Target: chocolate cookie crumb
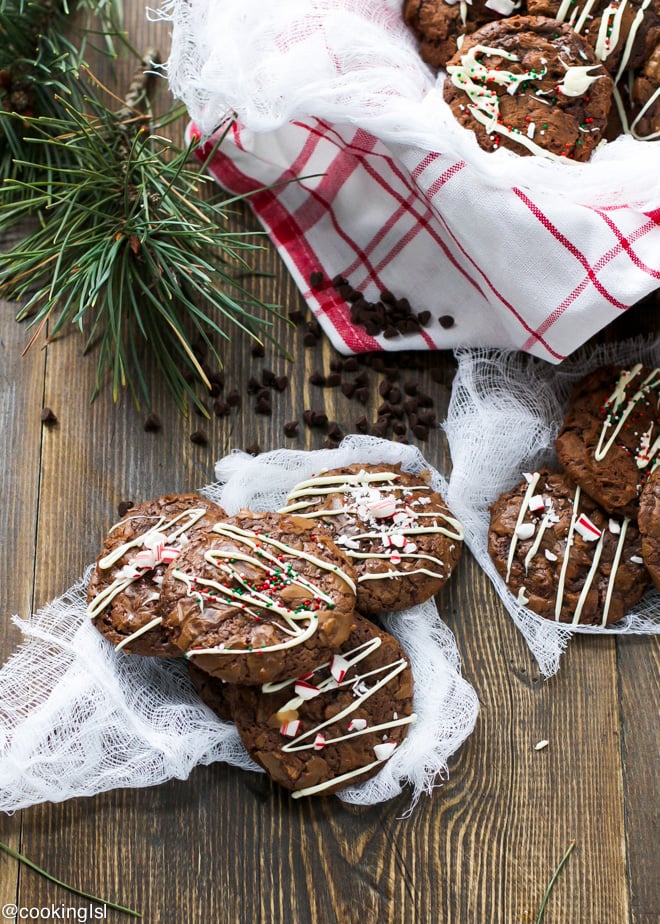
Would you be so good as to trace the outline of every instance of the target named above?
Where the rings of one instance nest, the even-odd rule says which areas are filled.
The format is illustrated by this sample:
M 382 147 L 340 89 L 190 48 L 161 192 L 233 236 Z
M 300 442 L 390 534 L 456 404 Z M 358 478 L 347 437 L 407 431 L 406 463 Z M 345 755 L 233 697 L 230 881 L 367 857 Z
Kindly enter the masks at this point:
M 200 429 L 201 430 L 197 430 L 190 434 L 190 441 L 195 444 L 200 445 L 207 445 L 209 441 L 206 432 Z

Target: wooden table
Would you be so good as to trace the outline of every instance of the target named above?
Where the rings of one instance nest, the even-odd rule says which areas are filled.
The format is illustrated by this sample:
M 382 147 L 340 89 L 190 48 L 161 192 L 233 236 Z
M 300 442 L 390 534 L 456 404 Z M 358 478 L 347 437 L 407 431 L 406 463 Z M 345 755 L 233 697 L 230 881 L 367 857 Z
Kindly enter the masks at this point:
M 658 842 L 658 639 L 576 637 L 563 659 L 560 673 L 546 683 L 516 628 L 471 556 L 465 554 L 453 579 L 438 599 L 441 616 L 457 636 L 465 676 L 477 690 L 482 709 L 474 733 L 450 762 L 449 778 L 406 819 L 409 796 L 371 808 L 350 808 L 334 798 L 295 802 L 264 778 L 219 764 L 194 770 L 190 778 L 151 789 L 120 790 L 58 804 L 36 806 L 0 821 L 0 837 L 66 882 L 140 910 L 147 922 L 302 924 L 413 922 L 428 924 L 521 924 L 534 921 L 551 874 L 573 838 L 577 845 L 549 898 L 545 924 L 650 924 L 660 921 Z M 213 462 L 233 447 L 320 447 L 324 436 L 301 425 L 299 440 L 283 440 L 282 426 L 312 404 L 348 428 L 356 413 L 337 389 L 315 390 L 307 383 L 311 369 L 327 367 L 335 354 L 327 342 L 305 350 L 299 333 L 279 324 L 277 333 L 296 358 L 292 365 L 274 352 L 255 360 L 246 341 L 236 336 L 227 355 L 227 385 L 239 385 L 266 366 L 291 377 L 290 387 L 277 401 L 272 418 L 255 416 L 248 405 L 228 419 L 183 418 L 155 380 L 153 406 L 164 422 L 160 433 L 144 432 L 145 408 L 138 413 L 126 395 L 116 407 L 106 393 L 90 406 L 95 362 L 81 356 L 81 341 L 74 333 L 47 350 L 20 357 L 28 333 L 13 321 L 13 307 L 3 303 L 0 342 L 0 397 L 2 492 L 0 583 L 0 651 L 7 657 L 21 640 L 8 616 L 27 613 L 67 588 L 96 555 L 99 540 L 121 501 L 200 487 L 213 479 Z M 86 904 L 0 854 L 0 904 L 15 902 L 23 909 Z M 303 305 L 273 249 L 267 247 L 256 263 L 273 276 L 258 283 L 262 295 L 289 308 Z M 440 416 L 446 408 L 453 370 L 452 355 L 425 356 L 418 380 L 433 393 Z M 166 54 L 167 26 L 144 23 L 141 3 L 126 3 L 129 33 L 139 48 L 158 41 Z M 616 337 L 657 327 L 657 307 L 633 310 L 603 336 Z M 446 470 L 449 462 L 440 431 L 420 446 L 431 462 Z M 55 410 L 59 423 L 48 429 L 39 420 L 44 405 Z M 201 427 L 209 432 L 208 446 L 192 444 L 189 433 Z M 379 399 L 375 386 L 366 412 L 373 415 Z M 441 384 L 431 381 L 431 367 L 441 370 Z M 550 741 L 546 750 L 533 749 L 540 738 Z M 107 919 L 120 921 L 122 915 L 108 910 Z

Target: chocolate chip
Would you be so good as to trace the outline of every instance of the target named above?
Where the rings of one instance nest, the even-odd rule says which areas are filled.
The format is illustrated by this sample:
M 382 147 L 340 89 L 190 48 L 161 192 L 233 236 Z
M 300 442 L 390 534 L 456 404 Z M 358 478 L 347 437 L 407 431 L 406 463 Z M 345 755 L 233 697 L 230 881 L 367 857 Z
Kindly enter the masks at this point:
M 348 281 L 342 276 L 338 274 L 332 280 L 332 284 L 335 289 L 342 285 L 347 285 Z
M 147 417 L 144 422 L 143 428 L 145 432 L 156 432 L 160 430 L 162 426 L 161 420 L 158 415 L 152 412 Z
M 288 314 L 289 319 L 296 325 L 298 325 L 302 323 L 304 319 L 304 312 L 298 308 L 294 308 L 289 311 Z
M 251 376 L 248 380 L 246 388 L 248 394 L 255 394 L 261 389 L 261 384 L 255 376 Z
M 328 428 L 327 433 L 330 438 L 338 441 L 342 439 L 343 433 L 339 425 L 336 421 L 332 421 L 328 423 Z
M 211 383 L 211 386 L 209 390 L 209 395 L 214 398 L 219 396 L 222 390 L 222 386 L 220 384 L 213 382 L 215 383 Z
M 330 367 L 331 371 L 337 373 L 341 373 L 344 367 L 344 363 L 341 359 L 337 359 L 330 362 Z
M 336 373 L 330 373 L 326 378 L 326 387 L 338 387 L 341 383 L 341 374 L 334 372 Z
M 214 401 L 213 406 L 213 411 L 216 416 L 220 418 L 229 416 L 231 411 L 230 406 L 227 402 L 219 398 Z
M 416 437 L 425 442 L 428 438 L 428 427 L 421 423 L 419 423 L 413 427 L 413 432 Z
M 358 432 L 363 433 L 367 433 L 369 426 L 367 418 L 364 414 L 355 421 L 355 427 Z
M 427 394 L 420 392 L 417 397 L 418 407 L 432 407 L 434 402 L 431 396 Z
M 407 431 L 407 425 L 402 421 L 398 420 L 393 423 L 393 432 L 398 435 L 405 435 Z
M 310 384 L 320 387 L 324 387 L 326 384 L 326 376 L 319 371 L 314 371 L 309 377 Z
M 417 319 L 420 325 L 423 327 L 427 326 L 430 322 L 432 316 L 430 311 L 426 310 L 417 313 Z
M 308 331 L 304 334 L 303 339 L 303 343 L 305 347 L 313 347 L 317 345 L 318 339 L 315 335 Z
M 388 426 L 387 422 L 380 421 L 373 425 L 370 431 L 372 435 L 383 438 L 387 435 Z
M 274 388 L 279 392 L 283 392 L 287 388 L 289 383 L 289 379 L 287 375 L 282 375 L 277 377 L 273 385 Z
M 383 332 L 383 337 L 386 339 L 392 339 L 398 336 L 400 332 L 396 327 L 392 325 L 388 325 Z
M 323 283 L 324 279 L 324 274 L 320 271 L 315 271 L 310 274 L 309 279 L 309 284 L 312 289 L 316 289 L 320 288 Z
M 404 414 L 404 408 L 402 403 L 390 403 L 391 412 L 394 417 L 399 419 L 403 418 Z
M 55 413 L 49 407 L 43 407 L 40 417 L 41 422 L 48 427 L 53 426 L 58 423 L 58 419 Z
M 356 382 L 345 382 L 341 384 L 341 391 L 347 398 L 351 398 L 358 386 Z
M 384 398 L 388 398 L 392 386 L 390 382 L 384 379 L 379 385 L 379 394 Z
M 386 304 L 394 305 L 396 303 L 396 299 L 392 292 L 388 290 L 383 290 L 380 294 L 380 300 Z
M 354 291 L 352 287 L 348 283 L 344 283 L 335 287 L 340 297 L 346 300 L 352 295 Z
M 129 510 L 134 507 L 134 502 L 130 500 L 123 500 L 118 503 L 117 507 L 117 511 L 120 518 L 125 517 Z
M 268 369 L 263 369 L 261 376 L 262 385 L 270 387 L 274 385 L 276 379 L 276 375 L 272 370 Z
M 237 389 L 232 389 L 226 396 L 226 400 L 230 407 L 236 407 L 240 406 L 241 402 L 241 398 L 240 394 Z
M 355 391 L 355 396 L 360 403 L 365 404 L 368 402 L 369 392 L 367 387 L 360 387 Z
M 331 438 L 326 438 L 323 443 L 323 448 L 332 449 L 338 448 L 339 443 Z
M 311 428 L 324 428 L 328 421 L 327 415 L 325 413 L 309 409 L 308 409 L 303 412 L 303 419 L 306 425 Z
M 436 425 L 436 415 L 433 411 L 429 410 L 430 411 L 423 411 L 418 414 L 418 418 L 419 422 L 429 427 Z
M 361 372 L 355 377 L 354 382 L 359 386 L 364 386 L 368 385 L 369 381 L 368 375 L 364 372 Z
M 272 415 L 272 406 L 268 397 L 261 396 L 257 401 L 255 405 L 255 413 L 261 415 L 268 416 Z
M 350 357 L 343 361 L 343 371 L 348 372 L 353 372 L 358 370 L 359 366 L 358 361 L 354 357 Z
M 190 441 L 195 444 L 200 445 L 204 445 L 208 444 L 208 436 L 205 431 L 201 430 L 197 430 L 190 434 Z
M 449 329 L 453 327 L 455 323 L 455 321 L 453 317 L 449 315 L 444 315 L 439 317 L 439 322 L 442 328 Z
M 389 401 L 393 404 L 399 403 L 402 399 L 401 390 L 398 385 L 390 384 L 389 391 L 387 396 Z
M 418 390 L 418 386 L 416 382 L 408 381 L 404 383 L 403 389 L 406 395 L 413 396 L 417 394 Z
M 253 357 L 257 358 L 261 358 L 265 356 L 265 348 L 263 344 L 257 341 L 254 341 L 251 346 L 250 350 Z
M 303 413 L 303 419 L 305 423 L 308 427 L 312 427 L 314 415 L 314 411 L 310 409 L 306 409 Z
M 212 373 L 208 377 L 210 382 L 217 385 L 221 388 L 223 388 L 225 383 L 225 373 L 222 371 L 217 371 Z
M 384 417 L 388 419 L 392 416 L 392 411 L 390 403 L 385 402 L 378 407 L 377 411 L 378 415 Z
M 285 424 L 283 428 L 284 433 L 286 437 L 291 438 L 298 436 L 298 422 L 296 419 Z
M 255 456 L 260 454 L 261 450 L 260 446 L 255 443 L 245 448 L 245 452 L 251 455 Z

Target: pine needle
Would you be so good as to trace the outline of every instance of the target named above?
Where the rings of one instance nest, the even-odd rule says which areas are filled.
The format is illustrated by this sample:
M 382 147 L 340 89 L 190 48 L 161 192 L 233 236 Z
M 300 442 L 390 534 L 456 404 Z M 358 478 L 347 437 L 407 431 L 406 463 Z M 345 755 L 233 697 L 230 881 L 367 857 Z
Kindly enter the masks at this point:
M 542 900 L 538 915 L 535 924 L 542 924 L 542 921 L 547 903 L 551 892 L 563 868 L 576 845 L 576 840 L 571 840 L 567 849 L 560 861 L 548 885 Z
M 3 842 L 0 842 L 0 848 L 21 863 L 32 869 L 44 878 L 62 888 L 87 900 L 126 914 L 136 918 L 142 918 L 142 914 L 134 910 L 118 904 L 107 901 L 63 882 L 47 872 L 25 856 L 12 848 Z

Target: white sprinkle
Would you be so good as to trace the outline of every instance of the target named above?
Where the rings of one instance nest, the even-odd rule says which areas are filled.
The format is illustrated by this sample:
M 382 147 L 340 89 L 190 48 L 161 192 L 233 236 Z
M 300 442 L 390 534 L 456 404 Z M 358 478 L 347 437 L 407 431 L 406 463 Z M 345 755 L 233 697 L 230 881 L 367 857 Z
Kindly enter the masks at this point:
M 542 750 L 548 746 L 549 745 L 549 741 L 544 739 L 536 743 L 534 747 L 535 750 L 538 751 Z
M 386 760 L 393 752 L 396 749 L 397 743 L 393 741 L 388 741 L 375 745 L 373 751 L 378 761 Z
M 539 494 L 532 496 L 529 501 L 529 509 L 534 512 L 541 511 L 545 507 L 543 496 Z

